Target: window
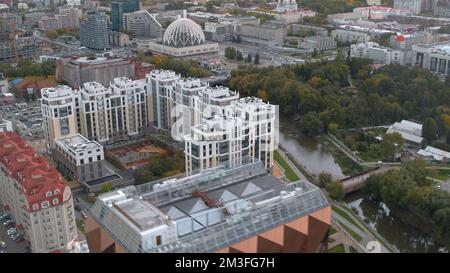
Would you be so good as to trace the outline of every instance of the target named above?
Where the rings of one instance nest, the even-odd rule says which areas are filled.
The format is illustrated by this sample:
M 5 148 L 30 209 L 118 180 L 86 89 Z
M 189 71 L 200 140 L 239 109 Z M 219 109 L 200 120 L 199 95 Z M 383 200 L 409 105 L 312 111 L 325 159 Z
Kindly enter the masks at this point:
M 44 208 L 46 208 L 50 206 L 50 203 L 47 201 L 45 201 L 41 203 L 41 207 Z
M 52 196 L 52 192 L 51 191 L 47 191 L 49 192 L 46 192 L 45 196 L 48 197 Z
M 54 199 L 53 200 L 53 205 L 57 205 L 58 203 L 58 199 L 56 198 Z
M 162 240 L 161 235 L 157 235 L 155 238 L 156 242 L 157 247 L 158 246 L 162 244 Z
M 39 205 L 37 204 L 33 204 L 33 208 L 32 206 L 33 210 L 38 210 L 39 209 Z

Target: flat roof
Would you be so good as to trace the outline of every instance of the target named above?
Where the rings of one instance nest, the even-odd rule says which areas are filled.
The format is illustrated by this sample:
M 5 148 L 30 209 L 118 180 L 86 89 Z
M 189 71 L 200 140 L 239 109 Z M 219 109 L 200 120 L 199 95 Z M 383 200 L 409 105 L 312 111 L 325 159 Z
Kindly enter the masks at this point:
M 87 150 L 97 149 L 98 148 L 102 148 L 104 147 L 95 141 L 87 139 L 87 138 L 80 134 L 75 134 L 75 135 L 59 138 L 55 140 L 56 143 L 66 149 L 75 153 Z
M 129 199 L 122 201 L 114 203 L 113 207 L 115 207 L 117 211 L 124 216 L 138 228 L 142 231 L 146 230 L 162 225 L 166 224 L 167 218 L 163 218 L 163 213 L 149 203 L 145 201 L 138 198 L 133 199 Z

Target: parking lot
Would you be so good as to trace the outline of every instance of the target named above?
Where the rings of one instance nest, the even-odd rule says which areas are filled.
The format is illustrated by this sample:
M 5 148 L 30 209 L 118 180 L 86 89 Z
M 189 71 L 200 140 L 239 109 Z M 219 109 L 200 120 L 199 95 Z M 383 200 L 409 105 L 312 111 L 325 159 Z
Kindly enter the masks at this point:
M 0 253 L 21 253 L 25 251 L 28 244 L 25 240 L 21 242 L 18 243 L 12 240 L 7 234 L 7 229 L 4 227 L 3 222 L 0 225 L 0 239 L 1 241 L 6 243 L 6 248 L 4 248 L 0 246 Z M 0 209 L 0 213 L 4 213 L 1 211 Z

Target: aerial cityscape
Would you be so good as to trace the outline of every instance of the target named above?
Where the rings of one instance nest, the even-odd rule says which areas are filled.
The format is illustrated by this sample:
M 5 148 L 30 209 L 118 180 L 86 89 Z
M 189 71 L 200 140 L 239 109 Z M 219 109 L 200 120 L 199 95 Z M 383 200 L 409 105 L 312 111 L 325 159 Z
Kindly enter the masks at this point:
M 50 0 L 0 0 L 0 253 L 221 253 L 315 253 L 448 253 L 450 249 L 450 0 Z

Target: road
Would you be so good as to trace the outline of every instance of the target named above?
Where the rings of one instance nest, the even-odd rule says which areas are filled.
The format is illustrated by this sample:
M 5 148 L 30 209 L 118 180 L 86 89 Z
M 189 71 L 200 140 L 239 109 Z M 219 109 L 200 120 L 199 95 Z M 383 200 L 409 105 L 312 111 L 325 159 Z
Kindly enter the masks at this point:
M 0 246 L 0 253 L 19 253 L 23 252 L 28 245 L 28 241 L 22 241 L 24 242 L 17 243 L 10 238 L 7 234 L 6 228 L 1 223 L 0 225 L 0 240 L 6 243 L 6 248 L 1 248 Z M 4 213 L 1 209 L 0 212 Z

